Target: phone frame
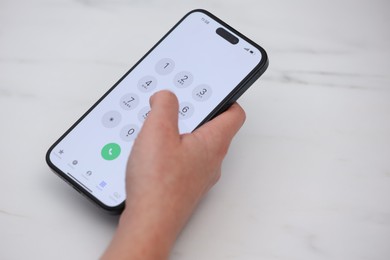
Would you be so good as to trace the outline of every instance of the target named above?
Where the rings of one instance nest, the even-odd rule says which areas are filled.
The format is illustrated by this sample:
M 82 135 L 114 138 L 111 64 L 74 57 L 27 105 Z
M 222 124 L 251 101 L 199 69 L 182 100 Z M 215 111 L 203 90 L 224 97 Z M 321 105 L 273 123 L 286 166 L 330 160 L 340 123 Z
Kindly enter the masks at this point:
M 191 14 L 195 12 L 201 12 L 213 19 L 233 33 L 251 44 L 261 52 L 262 57 L 258 65 L 229 93 L 209 114 L 195 129 L 223 112 L 233 104 L 267 69 L 269 62 L 267 54 L 264 49 L 241 33 L 236 30 L 211 13 L 203 9 L 195 9 L 188 13 L 182 18 L 135 64 L 100 98 L 50 147 L 46 154 L 46 161 L 51 170 L 80 193 L 89 199 L 105 211 L 114 214 L 120 214 L 123 210 L 125 206 L 125 201 L 114 207 L 107 206 L 90 193 L 83 188 L 83 184 L 72 178 L 55 166 L 50 160 L 50 154 L 54 148 L 60 142 L 102 101 L 109 94 L 115 89 L 118 84 L 132 72 L 134 68 L 138 66 L 173 30 L 175 30 L 178 25 Z

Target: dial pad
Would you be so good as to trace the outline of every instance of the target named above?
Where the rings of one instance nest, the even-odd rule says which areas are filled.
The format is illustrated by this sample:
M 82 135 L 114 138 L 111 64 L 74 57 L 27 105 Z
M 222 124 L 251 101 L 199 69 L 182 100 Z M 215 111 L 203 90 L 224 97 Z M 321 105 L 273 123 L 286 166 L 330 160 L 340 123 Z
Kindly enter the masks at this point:
M 114 110 L 106 112 L 102 117 L 102 123 L 104 127 L 118 129 L 120 139 L 124 142 L 131 142 L 135 140 L 140 130 L 143 123 L 147 118 L 151 110 L 148 101 L 151 95 L 158 89 L 165 89 L 169 88 L 174 92 L 178 91 L 178 98 L 182 97 L 186 100 L 179 100 L 179 104 L 178 117 L 181 122 L 179 126 L 185 125 L 184 121 L 192 117 L 196 112 L 194 102 L 200 105 L 209 100 L 213 93 L 211 86 L 200 82 L 196 82 L 196 77 L 190 72 L 186 70 L 177 70 L 175 62 L 169 58 L 164 58 L 156 62 L 153 72 L 140 78 L 137 83 L 136 88 L 130 87 L 128 89 L 135 92 L 125 93 L 119 100 L 119 111 Z M 159 79 L 163 82 L 168 82 L 169 86 L 159 85 Z M 132 111 L 133 116 L 129 116 L 128 111 Z M 122 120 L 122 117 L 127 118 L 131 121 Z M 197 84 L 193 87 L 191 87 L 193 83 Z

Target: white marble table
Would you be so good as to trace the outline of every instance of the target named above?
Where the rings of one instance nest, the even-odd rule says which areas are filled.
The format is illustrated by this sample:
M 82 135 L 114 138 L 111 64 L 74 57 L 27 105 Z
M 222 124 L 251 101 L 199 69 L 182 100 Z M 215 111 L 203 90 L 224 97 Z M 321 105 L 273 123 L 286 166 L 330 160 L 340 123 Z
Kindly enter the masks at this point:
M 104 214 L 51 173 L 44 160 L 46 149 L 180 18 L 189 10 L 201 7 L 209 10 L 261 44 L 269 52 L 270 66 L 267 72 L 240 100 L 247 113 L 247 122 L 235 140 L 225 161 L 223 178 L 202 203 L 179 239 L 172 253 L 172 259 L 268 259 L 272 260 L 325 259 L 390 260 L 390 72 L 390 2 L 381 0 L 298 1 L 210 1 L 200 3 L 193 1 L 58 0 L 54 1 L 0 0 L 0 114 L 1 122 L 0 149 L 0 259 L 97 259 L 112 237 L 118 218 Z

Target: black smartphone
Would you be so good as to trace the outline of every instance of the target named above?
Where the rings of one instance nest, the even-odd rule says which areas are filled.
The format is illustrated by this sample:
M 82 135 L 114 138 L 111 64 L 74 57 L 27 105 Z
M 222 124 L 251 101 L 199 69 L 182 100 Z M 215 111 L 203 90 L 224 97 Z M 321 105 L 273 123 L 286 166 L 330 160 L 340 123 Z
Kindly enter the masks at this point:
M 149 97 L 158 90 L 167 89 L 175 93 L 179 100 L 179 133 L 189 133 L 228 108 L 235 101 L 261 76 L 268 66 L 268 58 L 264 49 L 210 13 L 204 10 L 193 10 L 187 14 L 143 57 L 112 87 L 64 134 L 51 146 L 46 155 L 46 160 L 51 169 L 78 191 L 90 199 L 102 208 L 112 213 L 119 213 L 123 210 L 126 196 L 125 191 L 125 170 L 128 157 L 134 141 L 150 111 Z

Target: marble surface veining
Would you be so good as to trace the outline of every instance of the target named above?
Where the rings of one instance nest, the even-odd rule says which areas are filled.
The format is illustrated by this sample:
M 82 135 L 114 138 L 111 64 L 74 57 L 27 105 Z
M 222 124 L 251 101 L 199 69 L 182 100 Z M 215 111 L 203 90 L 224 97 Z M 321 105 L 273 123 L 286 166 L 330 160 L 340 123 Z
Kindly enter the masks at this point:
M 283 0 L 269 1 L 228 1 L 86 0 L 0 0 L 0 177 L 0 259 L 97 259 L 110 240 L 119 219 L 102 213 L 50 172 L 43 159 L 47 148 L 156 42 L 172 25 L 191 9 L 202 8 L 209 10 L 263 46 L 269 52 L 270 68 L 239 101 L 248 114 L 246 123 L 232 144 L 223 167 L 223 177 L 203 201 L 179 238 L 172 254 L 171 259 L 315 260 L 320 259 L 349 260 L 390 260 L 390 72 L 390 2 L 384 0 L 294 1 Z

